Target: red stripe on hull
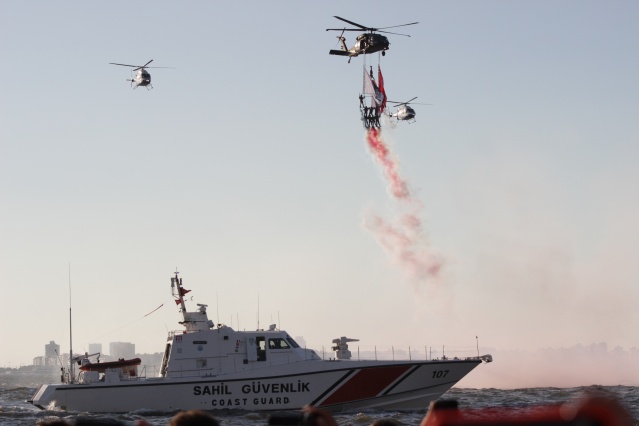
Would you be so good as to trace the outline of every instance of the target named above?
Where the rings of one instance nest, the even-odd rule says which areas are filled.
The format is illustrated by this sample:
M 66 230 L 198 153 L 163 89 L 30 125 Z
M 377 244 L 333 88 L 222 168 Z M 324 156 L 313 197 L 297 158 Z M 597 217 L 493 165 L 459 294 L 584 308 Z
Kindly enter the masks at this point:
M 359 371 L 331 395 L 321 403 L 321 406 L 339 404 L 347 402 L 375 397 L 408 370 L 412 367 L 409 365 L 403 365 L 399 366 L 390 366 L 374 368 L 367 368 Z

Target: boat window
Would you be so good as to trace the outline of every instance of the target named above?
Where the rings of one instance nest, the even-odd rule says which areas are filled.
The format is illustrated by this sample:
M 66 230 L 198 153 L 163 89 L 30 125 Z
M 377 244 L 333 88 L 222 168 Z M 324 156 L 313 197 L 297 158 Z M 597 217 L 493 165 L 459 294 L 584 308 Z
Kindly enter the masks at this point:
M 265 337 L 256 337 L 257 349 L 257 361 L 266 361 L 266 346 Z
M 293 348 L 298 348 L 300 347 L 298 343 L 297 345 L 297 342 L 289 336 L 287 336 L 286 339 L 290 344 Z
M 269 347 L 271 350 L 286 349 L 290 349 L 290 345 L 287 343 L 285 339 L 281 338 L 273 338 L 269 339 Z

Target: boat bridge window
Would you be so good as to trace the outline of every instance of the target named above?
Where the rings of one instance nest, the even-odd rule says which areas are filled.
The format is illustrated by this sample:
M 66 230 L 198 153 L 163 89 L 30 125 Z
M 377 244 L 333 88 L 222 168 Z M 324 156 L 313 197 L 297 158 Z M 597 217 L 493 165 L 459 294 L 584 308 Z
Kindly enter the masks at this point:
M 298 348 L 300 347 L 298 343 L 293 339 L 289 336 L 287 336 L 286 339 L 293 348 Z
M 270 338 L 269 341 L 269 349 L 273 350 L 284 349 L 290 349 L 291 347 L 284 338 Z

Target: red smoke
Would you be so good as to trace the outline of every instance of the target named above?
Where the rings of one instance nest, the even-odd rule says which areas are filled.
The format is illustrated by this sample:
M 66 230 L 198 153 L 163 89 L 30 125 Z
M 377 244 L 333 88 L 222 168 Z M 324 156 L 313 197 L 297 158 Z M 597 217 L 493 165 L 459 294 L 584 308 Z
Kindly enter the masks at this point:
M 419 224 L 419 220 L 413 213 L 406 213 L 398 217 L 394 224 L 376 215 L 371 214 L 365 222 L 365 227 L 374 233 L 381 246 L 392 256 L 394 260 L 410 278 L 419 282 L 423 282 L 429 279 L 438 277 L 443 265 L 443 260 L 431 251 Z
M 421 282 L 438 277 L 443 264 L 442 259 L 431 251 L 418 215 L 421 203 L 412 196 L 405 181 L 399 176 L 397 164 L 393 156 L 381 137 L 381 133 L 378 129 L 372 128 L 367 131 L 366 139 L 371 152 L 381 165 L 389 186 L 390 192 L 399 203 L 398 208 L 403 212 L 398 212 L 392 222 L 388 221 L 377 215 L 371 214 L 364 224 L 366 228 L 373 232 L 380 245 L 392 256 L 394 260 L 411 279 Z
M 389 150 L 381 138 L 381 131 L 379 131 L 375 128 L 372 128 L 367 131 L 367 141 L 371 152 L 375 155 L 382 166 L 385 174 L 389 182 L 391 192 L 394 197 L 400 199 L 405 199 L 410 197 L 407 185 L 398 175 L 396 163 L 390 154 Z

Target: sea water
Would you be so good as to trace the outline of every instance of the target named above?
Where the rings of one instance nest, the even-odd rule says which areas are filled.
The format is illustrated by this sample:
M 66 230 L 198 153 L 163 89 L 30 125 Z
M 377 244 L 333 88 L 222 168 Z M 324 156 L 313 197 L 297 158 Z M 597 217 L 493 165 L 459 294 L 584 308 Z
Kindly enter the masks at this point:
M 586 387 L 564 388 L 545 387 L 514 389 L 482 389 L 452 388 L 441 398 L 458 400 L 460 409 L 478 409 L 496 407 L 524 408 L 541 405 L 551 405 L 574 401 L 591 392 L 604 393 L 620 402 L 639 423 L 639 386 L 588 386 Z M 94 414 L 41 410 L 26 402 L 31 398 L 41 383 L 51 382 L 51 377 L 39 377 L 35 375 L 9 374 L 0 376 L 0 425 L 35 425 L 41 421 L 59 418 L 73 420 L 79 416 L 86 418 L 99 419 L 122 425 L 135 425 L 136 421 L 142 419 L 152 425 L 165 426 L 175 413 L 152 412 L 143 410 L 122 414 Z M 403 425 L 419 425 L 426 411 L 426 406 L 424 410 L 404 411 L 369 411 L 335 414 L 338 425 L 366 426 L 379 418 L 391 418 Z M 255 426 L 267 425 L 268 415 L 264 413 L 237 411 L 215 412 L 222 425 Z

